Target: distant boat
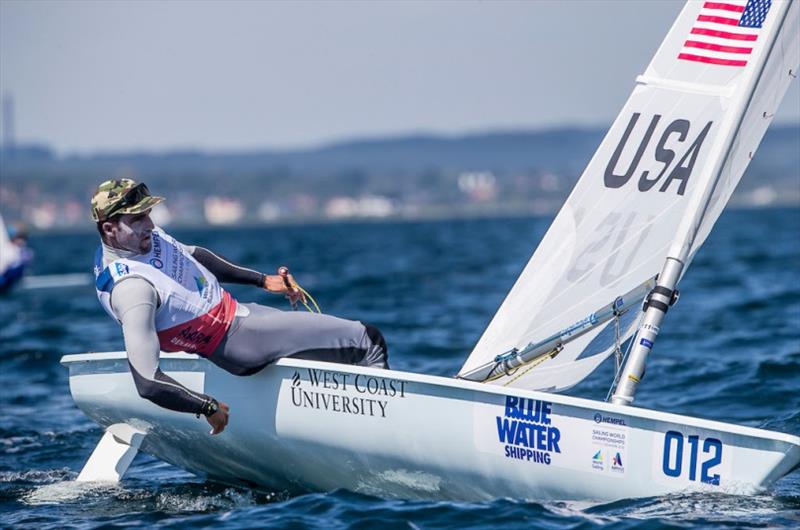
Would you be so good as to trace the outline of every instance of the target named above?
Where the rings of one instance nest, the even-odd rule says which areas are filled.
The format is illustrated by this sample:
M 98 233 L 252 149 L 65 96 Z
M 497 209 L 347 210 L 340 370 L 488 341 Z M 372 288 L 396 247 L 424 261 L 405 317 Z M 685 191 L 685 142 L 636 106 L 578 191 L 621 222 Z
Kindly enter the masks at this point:
M 12 242 L 7 231 L 2 215 L 0 215 L 0 294 L 7 292 L 22 279 L 25 270 L 31 260 L 31 253 L 27 248 L 23 248 Z
M 631 406 L 666 313 L 678 298 L 676 286 L 724 208 L 760 142 L 800 64 L 800 1 L 728 0 L 724 3 L 689 0 L 541 243 L 455 379 L 286 358 L 250 377 L 235 377 L 196 355 L 161 354 L 161 370 L 189 388 L 223 399 L 236 412 L 224 433 L 211 437 L 205 420 L 161 408 L 138 396 L 124 352 L 65 355 L 73 399 L 85 413 L 107 430 L 77 480 L 119 480 L 139 449 L 191 472 L 222 482 L 290 491 L 348 489 L 381 496 L 481 500 L 501 497 L 601 501 L 692 491 L 752 494 L 800 466 L 800 437 L 792 435 Z M 557 394 L 579 383 L 611 356 L 618 369 L 606 402 Z M 588 69 L 585 89 L 593 87 Z

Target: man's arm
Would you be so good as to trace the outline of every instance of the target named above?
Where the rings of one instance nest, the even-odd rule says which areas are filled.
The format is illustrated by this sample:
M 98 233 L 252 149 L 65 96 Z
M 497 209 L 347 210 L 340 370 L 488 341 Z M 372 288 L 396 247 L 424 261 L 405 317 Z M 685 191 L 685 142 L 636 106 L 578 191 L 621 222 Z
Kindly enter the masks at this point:
M 189 246 L 183 245 L 184 249 L 190 253 L 195 259 L 212 273 L 219 281 L 257 286 L 270 292 L 286 294 L 293 304 L 298 300 L 305 300 L 303 293 L 291 287 L 295 283 L 293 278 L 290 274 L 285 278 L 279 275 L 268 275 L 260 273 L 254 270 L 238 266 L 205 248 L 196 246 Z
M 186 246 L 186 248 L 196 260 L 211 272 L 219 281 L 223 282 L 252 285 L 265 288 L 265 275 L 254 270 L 238 266 L 205 248 L 196 246 Z
M 118 283 L 113 287 L 111 302 L 115 312 L 121 321 L 125 344 L 131 371 L 139 395 L 162 407 L 172 410 L 197 414 L 203 414 L 212 401 L 210 396 L 191 391 L 161 371 L 158 364 L 159 360 L 160 346 L 154 323 L 158 300 L 156 291 L 151 284 L 142 278 L 132 277 Z

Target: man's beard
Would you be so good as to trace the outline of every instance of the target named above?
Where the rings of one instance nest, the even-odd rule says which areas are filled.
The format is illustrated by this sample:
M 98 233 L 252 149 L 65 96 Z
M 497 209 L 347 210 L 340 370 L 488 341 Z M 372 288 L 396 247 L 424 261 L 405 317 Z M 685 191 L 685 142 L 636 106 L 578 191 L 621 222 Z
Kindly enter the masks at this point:
M 150 251 L 152 247 L 152 237 L 149 238 L 140 242 L 139 249 L 138 249 L 140 253 L 144 254 L 150 252 Z

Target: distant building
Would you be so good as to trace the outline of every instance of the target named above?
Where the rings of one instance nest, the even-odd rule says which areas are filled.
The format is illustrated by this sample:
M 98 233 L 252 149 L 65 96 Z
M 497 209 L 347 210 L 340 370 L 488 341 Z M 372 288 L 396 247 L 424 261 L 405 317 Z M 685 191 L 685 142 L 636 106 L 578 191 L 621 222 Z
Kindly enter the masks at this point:
M 241 220 L 245 214 L 245 209 L 241 202 L 235 199 L 224 197 L 212 196 L 205 199 L 204 204 L 204 215 L 207 222 L 213 225 L 228 225 L 233 224 Z
M 457 181 L 459 190 L 468 196 L 472 201 L 479 202 L 483 202 L 491 200 L 495 198 L 497 193 L 496 177 L 491 171 L 482 171 L 480 172 L 465 172 L 460 174 Z
M 325 208 L 325 217 L 332 219 L 357 218 L 383 218 L 391 216 L 395 213 L 395 209 L 390 199 L 386 197 L 377 195 L 367 195 L 356 199 L 352 197 L 342 196 L 334 197 L 327 202 Z

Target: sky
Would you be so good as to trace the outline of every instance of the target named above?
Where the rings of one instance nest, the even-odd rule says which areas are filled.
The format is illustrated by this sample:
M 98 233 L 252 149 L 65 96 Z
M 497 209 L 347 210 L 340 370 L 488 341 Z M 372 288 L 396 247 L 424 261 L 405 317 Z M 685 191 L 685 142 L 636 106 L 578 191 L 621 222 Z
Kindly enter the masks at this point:
M 562 125 L 609 126 L 684 4 L 674 0 L 569 0 L 551 1 L 373 2 L 183 1 L 101 2 L 0 0 L 0 93 L 13 96 L 16 141 L 44 143 L 63 154 L 85 154 L 100 151 L 194 149 L 224 150 L 305 148 L 347 139 L 426 133 L 457 135 L 495 130 L 548 128 Z M 793 82 L 775 121 L 800 123 L 800 90 Z

